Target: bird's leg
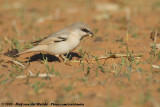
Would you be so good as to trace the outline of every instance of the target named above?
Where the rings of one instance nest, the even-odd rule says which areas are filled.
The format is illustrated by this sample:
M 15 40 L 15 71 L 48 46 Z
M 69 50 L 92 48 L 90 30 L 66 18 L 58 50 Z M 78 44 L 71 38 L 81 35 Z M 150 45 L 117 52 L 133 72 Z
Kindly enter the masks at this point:
M 63 59 L 63 62 L 67 65 L 71 66 L 68 61 L 70 60 L 63 55 L 60 55 L 61 59 Z M 62 62 L 62 61 L 61 60 L 61 62 Z
M 64 60 L 64 56 L 63 58 L 62 55 L 56 55 L 55 54 L 56 58 L 57 56 L 60 62 L 64 62 L 65 58 Z
M 61 57 L 64 61 L 65 62 L 67 62 L 69 60 L 66 56 L 62 55 L 60 55 Z
M 67 65 L 72 66 L 67 62 L 70 60 L 63 55 L 54 55 L 59 58 L 60 62 L 63 62 Z M 68 53 L 67 52 L 67 54 L 68 54 Z

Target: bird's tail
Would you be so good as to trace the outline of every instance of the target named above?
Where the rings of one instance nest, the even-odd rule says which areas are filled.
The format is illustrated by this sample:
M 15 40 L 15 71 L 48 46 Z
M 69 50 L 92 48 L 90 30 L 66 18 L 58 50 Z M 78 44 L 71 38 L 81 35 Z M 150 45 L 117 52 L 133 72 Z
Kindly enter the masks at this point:
M 34 52 L 34 48 L 30 48 L 32 49 L 29 49 L 25 51 L 15 54 L 14 56 L 18 56 L 26 53 L 33 52 Z
M 19 53 L 13 56 L 18 56 L 26 53 L 35 52 L 45 51 L 46 47 L 47 46 L 41 45 L 37 45 L 37 46 L 27 50 Z

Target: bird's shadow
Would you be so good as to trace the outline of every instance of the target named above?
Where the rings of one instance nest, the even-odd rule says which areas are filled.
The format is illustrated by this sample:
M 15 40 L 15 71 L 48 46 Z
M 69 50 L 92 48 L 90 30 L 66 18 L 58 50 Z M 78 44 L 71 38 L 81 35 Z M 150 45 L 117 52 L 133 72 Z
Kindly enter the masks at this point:
M 40 54 L 36 54 L 30 57 L 25 58 L 29 60 L 25 62 L 32 62 L 40 60 L 45 60 L 46 59 L 49 61 L 47 62 L 52 62 L 56 61 L 60 62 L 60 59 L 57 57 L 53 55 L 46 54 L 38 53 Z M 64 54 L 64 57 L 65 55 L 67 59 L 68 58 L 70 60 L 72 60 L 73 57 L 81 58 L 81 56 L 79 54 L 71 52 L 72 53 Z

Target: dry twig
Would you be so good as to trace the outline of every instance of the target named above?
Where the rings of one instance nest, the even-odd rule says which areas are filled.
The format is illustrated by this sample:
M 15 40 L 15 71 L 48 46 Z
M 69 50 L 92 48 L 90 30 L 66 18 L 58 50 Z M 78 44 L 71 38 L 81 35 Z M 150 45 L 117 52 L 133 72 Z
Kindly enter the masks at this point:
M 152 65 L 153 68 L 160 69 L 160 66 L 154 65 Z
M 160 44 L 151 44 L 152 49 L 154 46 L 158 49 L 160 49 Z
M 40 74 L 36 77 L 44 78 L 45 77 L 56 77 L 54 75 L 48 74 L 42 73 L 44 74 Z M 20 79 L 27 78 L 27 75 L 20 75 L 15 78 L 22 78 Z M 35 77 L 37 76 L 35 75 L 30 75 L 30 77 L 34 78 Z
M 21 67 L 25 68 L 26 66 L 19 62 L 15 60 L 13 60 L 9 58 L 3 58 L 10 61 L 17 65 L 21 66 Z
M 126 57 L 130 55 L 122 54 L 112 54 L 114 55 L 106 56 L 101 56 L 97 59 L 104 59 L 113 58 Z M 132 57 L 142 57 L 144 55 L 140 54 L 131 54 Z

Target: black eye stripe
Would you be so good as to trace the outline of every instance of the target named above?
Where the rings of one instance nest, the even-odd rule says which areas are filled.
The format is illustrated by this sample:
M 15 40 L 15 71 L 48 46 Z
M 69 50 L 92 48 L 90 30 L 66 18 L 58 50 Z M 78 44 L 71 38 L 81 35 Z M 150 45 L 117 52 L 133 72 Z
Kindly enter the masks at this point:
M 90 31 L 84 28 L 80 29 L 84 32 L 89 33 Z

